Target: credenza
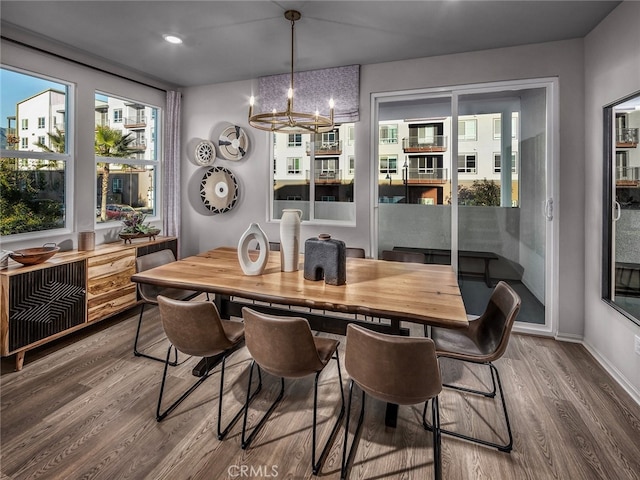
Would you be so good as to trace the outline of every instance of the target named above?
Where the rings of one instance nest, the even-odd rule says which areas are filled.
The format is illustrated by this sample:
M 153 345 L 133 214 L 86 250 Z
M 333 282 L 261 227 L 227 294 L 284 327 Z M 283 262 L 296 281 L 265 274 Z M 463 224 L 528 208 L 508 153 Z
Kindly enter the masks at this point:
M 129 244 L 113 243 L 98 245 L 93 251 L 82 251 L 74 250 L 58 253 L 47 261 L 38 265 L 24 266 L 11 261 L 9 267 L 0 271 L 0 354 L 4 357 L 16 354 L 16 370 L 22 369 L 25 353 L 29 350 L 122 312 L 138 304 L 136 284 L 130 281 L 135 271 L 136 257 L 167 248 L 172 250 L 177 257 L 177 238 L 157 236 L 154 240 L 138 239 Z

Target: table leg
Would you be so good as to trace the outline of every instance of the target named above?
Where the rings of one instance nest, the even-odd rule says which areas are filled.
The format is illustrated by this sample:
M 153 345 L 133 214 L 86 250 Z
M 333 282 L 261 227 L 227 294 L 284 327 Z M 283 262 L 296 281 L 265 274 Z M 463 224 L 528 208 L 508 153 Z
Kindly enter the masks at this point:
M 396 428 L 397 424 L 398 404 L 387 403 L 385 417 L 385 425 L 392 428 Z

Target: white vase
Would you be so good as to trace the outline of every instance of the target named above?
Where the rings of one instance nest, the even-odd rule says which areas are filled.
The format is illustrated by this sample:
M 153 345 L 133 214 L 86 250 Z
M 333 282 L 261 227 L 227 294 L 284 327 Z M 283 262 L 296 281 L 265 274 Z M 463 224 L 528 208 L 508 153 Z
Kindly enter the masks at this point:
M 268 261 L 269 253 L 269 244 L 267 236 L 257 223 L 252 223 L 249 227 L 243 234 L 239 240 L 237 252 L 240 265 L 244 274 L 249 276 L 262 275 Z M 249 243 L 253 240 L 258 241 L 259 255 L 257 260 L 253 261 L 249 255 Z
M 303 211 L 296 209 L 283 209 L 280 225 L 280 242 L 281 270 L 285 272 L 298 271 L 299 256 L 300 230 L 301 219 Z

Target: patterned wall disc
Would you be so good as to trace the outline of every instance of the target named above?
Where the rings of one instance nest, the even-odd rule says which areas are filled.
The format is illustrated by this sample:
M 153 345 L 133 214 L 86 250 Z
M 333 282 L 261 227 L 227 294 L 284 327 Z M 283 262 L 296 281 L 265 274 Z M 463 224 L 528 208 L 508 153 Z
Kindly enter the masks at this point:
M 210 166 L 214 163 L 216 156 L 215 146 L 211 141 L 207 140 L 203 140 L 197 144 L 195 150 L 195 159 L 197 164 L 201 166 Z
M 204 175 L 200 187 L 200 195 L 205 207 L 214 213 L 223 213 L 232 209 L 237 202 L 239 193 L 237 182 L 231 171 L 223 167 L 211 167 Z
M 249 141 L 246 132 L 240 127 L 236 125 L 230 125 L 224 129 L 219 138 L 218 143 L 218 149 L 220 154 L 224 159 L 234 161 L 242 159 L 247 153 L 249 146 Z

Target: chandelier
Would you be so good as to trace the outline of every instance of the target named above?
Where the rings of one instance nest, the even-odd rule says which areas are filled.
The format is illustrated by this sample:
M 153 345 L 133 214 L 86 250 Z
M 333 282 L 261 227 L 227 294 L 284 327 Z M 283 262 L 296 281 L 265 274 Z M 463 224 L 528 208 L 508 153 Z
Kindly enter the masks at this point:
M 294 38 L 295 22 L 301 19 L 301 13 L 295 10 L 289 10 L 284 13 L 285 18 L 291 22 L 291 67 L 290 84 L 287 97 L 286 110 L 277 112 L 275 107 L 271 113 L 261 113 L 253 114 L 253 108 L 255 100 L 253 94 L 250 99 L 249 114 L 249 123 L 252 127 L 263 130 L 282 133 L 321 133 L 331 131 L 334 127 L 334 101 L 330 98 L 329 105 L 329 117 L 323 116 L 317 111 L 314 113 L 308 113 L 296 112 L 294 109 Z

